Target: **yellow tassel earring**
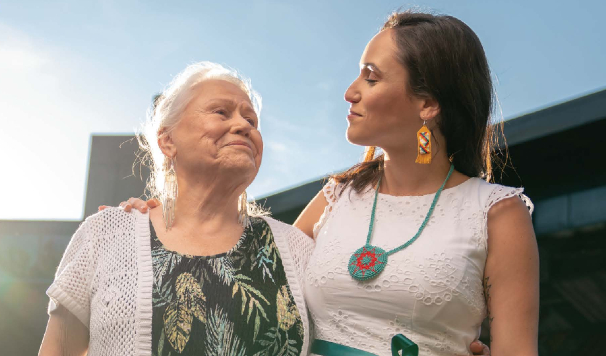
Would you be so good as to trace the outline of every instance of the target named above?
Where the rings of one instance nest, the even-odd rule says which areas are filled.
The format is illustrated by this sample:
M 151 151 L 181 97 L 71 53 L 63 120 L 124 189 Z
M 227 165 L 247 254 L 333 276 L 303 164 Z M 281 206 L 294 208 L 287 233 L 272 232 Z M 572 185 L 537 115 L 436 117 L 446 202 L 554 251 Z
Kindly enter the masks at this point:
M 374 159 L 375 152 L 376 150 L 376 146 L 367 146 L 366 149 L 364 160 L 364 162 L 368 162 Z
M 431 134 L 429 130 L 426 125 L 426 120 L 421 129 L 417 132 L 418 148 L 418 154 L 415 163 L 426 164 L 431 164 Z

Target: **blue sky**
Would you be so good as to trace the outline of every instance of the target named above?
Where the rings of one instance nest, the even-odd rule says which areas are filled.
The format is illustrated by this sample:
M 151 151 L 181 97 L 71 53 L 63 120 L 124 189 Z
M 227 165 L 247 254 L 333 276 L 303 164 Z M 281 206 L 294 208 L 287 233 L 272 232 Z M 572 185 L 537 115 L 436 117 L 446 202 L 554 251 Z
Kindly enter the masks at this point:
M 231 66 L 251 78 L 253 85 L 263 96 L 262 131 L 266 147 L 261 171 L 248 192 L 257 198 L 342 169 L 358 161 L 363 149 L 345 141 L 347 103 L 343 99 L 343 92 L 358 73 L 358 62 L 363 49 L 392 10 L 414 6 L 456 16 L 471 26 L 483 42 L 492 70 L 503 116 L 507 119 L 606 87 L 606 32 L 601 19 L 606 10 L 605 1 L 479 1 L 421 1 L 410 3 L 395 1 L 128 1 L 0 1 L 0 150 L 2 154 L 0 219 L 82 219 L 90 133 L 131 133 L 140 125 L 152 97 L 189 63 L 208 60 Z

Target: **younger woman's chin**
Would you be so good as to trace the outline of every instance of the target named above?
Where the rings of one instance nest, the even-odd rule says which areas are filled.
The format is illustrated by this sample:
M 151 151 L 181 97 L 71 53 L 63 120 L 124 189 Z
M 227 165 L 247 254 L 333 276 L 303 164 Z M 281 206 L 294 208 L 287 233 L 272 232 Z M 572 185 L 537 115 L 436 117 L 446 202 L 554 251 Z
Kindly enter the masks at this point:
M 368 143 L 370 142 L 369 137 L 368 137 L 361 132 L 357 132 L 359 131 L 350 127 L 349 127 L 346 132 L 346 140 L 350 143 L 355 145 L 364 146 L 370 146 L 373 145 Z

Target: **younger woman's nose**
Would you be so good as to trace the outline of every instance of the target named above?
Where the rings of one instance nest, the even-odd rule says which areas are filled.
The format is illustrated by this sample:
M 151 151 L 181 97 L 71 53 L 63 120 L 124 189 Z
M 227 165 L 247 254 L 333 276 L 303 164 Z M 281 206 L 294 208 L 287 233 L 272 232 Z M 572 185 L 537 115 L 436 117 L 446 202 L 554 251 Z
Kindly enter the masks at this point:
M 356 82 L 354 81 L 348 88 L 345 93 L 344 98 L 347 102 L 354 103 L 356 103 L 360 101 L 361 96 L 359 92 L 355 87 Z

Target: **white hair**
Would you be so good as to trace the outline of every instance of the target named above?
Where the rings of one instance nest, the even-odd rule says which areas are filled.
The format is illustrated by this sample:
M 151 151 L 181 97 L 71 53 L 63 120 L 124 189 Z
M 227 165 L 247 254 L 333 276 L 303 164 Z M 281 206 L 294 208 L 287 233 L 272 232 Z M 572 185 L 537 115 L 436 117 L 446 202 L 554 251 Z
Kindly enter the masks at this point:
M 260 117 L 261 105 L 261 96 L 253 90 L 249 79 L 244 77 L 234 70 L 212 62 L 205 61 L 192 64 L 188 66 L 174 78 L 161 94 L 155 98 L 154 103 L 147 113 L 146 121 L 137 137 L 143 154 L 141 158 L 142 162 L 149 165 L 151 172 L 147 187 L 150 197 L 161 198 L 164 187 L 164 174 L 167 167 L 167 159 L 158 145 L 159 135 L 170 134 L 181 120 L 184 110 L 194 97 L 194 87 L 207 80 L 216 79 L 224 80 L 234 84 L 241 88 L 249 97 L 257 116 Z

